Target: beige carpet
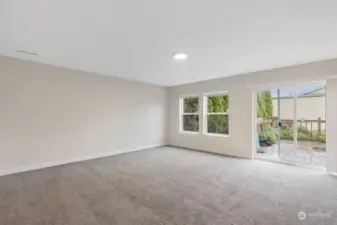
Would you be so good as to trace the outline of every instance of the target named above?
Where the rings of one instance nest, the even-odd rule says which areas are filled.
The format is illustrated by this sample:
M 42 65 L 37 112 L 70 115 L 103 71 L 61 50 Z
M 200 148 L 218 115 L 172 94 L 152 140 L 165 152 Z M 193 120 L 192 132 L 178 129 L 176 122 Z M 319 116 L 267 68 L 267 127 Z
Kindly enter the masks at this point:
M 119 224 L 128 225 L 177 224 L 181 225 L 188 224 L 194 225 L 203 224 L 271 225 L 298 224 L 337 224 L 337 179 L 318 171 L 264 162 L 231 158 L 174 148 L 164 147 L 116 156 L 8 176 L 0 177 L 0 225 L 59 225 L 63 224 L 72 225 L 110 225 Z M 305 220 L 299 220 L 297 215 L 299 211 L 304 211 Z

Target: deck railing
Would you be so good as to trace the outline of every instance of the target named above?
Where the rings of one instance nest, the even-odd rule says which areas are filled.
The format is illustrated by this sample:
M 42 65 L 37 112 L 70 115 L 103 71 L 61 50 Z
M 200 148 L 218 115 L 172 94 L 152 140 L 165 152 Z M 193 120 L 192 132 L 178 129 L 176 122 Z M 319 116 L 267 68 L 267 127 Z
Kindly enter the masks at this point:
M 297 130 L 300 131 L 306 131 L 311 133 L 311 136 L 313 136 L 313 132 L 315 131 L 315 135 L 317 130 L 317 135 L 321 135 L 325 130 L 326 124 L 326 120 L 322 120 L 319 116 L 316 120 L 298 119 L 297 122 Z M 272 119 L 267 119 L 261 120 L 257 122 L 257 128 L 258 132 L 262 131 L 266 126 L 271 126 L 275 128 L 277 128 L 278 122 L 277 116 Z M 288 119 L 281 119 L 280 121 L 282 125 L 286 125 L 290 128 L 294 127 L 293 126 L 294 120 Z

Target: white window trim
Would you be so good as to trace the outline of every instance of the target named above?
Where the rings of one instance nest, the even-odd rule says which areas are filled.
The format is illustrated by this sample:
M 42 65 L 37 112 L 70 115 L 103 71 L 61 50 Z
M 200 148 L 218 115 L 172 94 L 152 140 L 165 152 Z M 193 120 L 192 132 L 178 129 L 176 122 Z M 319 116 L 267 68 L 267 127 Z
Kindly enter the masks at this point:
M 228 91 L 215 91 L 217 92 L 212 92 L 204 93 L 203 95 L 207 97 L 221 96 L 228 95 Z
M 208 110 L 208 97 L 221 96 L 228 96 L 229 99 L 229 96 L 228 91 L 223 91 L 219 92 L 205 93 L 203 99 L 203 107 L 203 135 L 207 136 L 222 137 L 229 137 L 230 129 L 230 112 L 229 114 L 230 108 L 230 101 L 228 108 L 226 112 L 221 112 L 209 113 Z M 228 134 L 209 133 L 208 132 L 208 122 L 207 120 L 209 115 L 228 115 L 228 123 L 229 129 Z
M 229 137 L 229 134 L 225 134 L 211 133 L 205 133 L 202 135 L 206 136 L 217 137 L 221 137 L 225 138 Z
M 183 130 L 183 117 L 187 115 L 198 115 L 199 119 L 199 125 L 200 123 L 200 118 L 201 120 L 200 111 L 200 95 L 196 95 L 198 94 L 194 95 L 183 95 L 179 97 L 179 133 L 183 134 L 192 135 L 199 135 L 200 133 L 200 125 L 197 127 L 199 127 L 198 131 L 187 131 Z M 185 113 L 184 110 L 184 99 L 186 99 L 187 98 L 198 98 L 198 102 L 199 106 L 198 107 L 198 111 L 194 113 Z

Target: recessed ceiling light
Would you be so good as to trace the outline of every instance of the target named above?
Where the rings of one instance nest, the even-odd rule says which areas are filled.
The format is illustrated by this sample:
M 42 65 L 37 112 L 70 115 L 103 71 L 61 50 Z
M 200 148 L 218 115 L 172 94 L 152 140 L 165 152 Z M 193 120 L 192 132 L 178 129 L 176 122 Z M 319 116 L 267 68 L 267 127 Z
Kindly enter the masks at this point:
M 17 49 L 16 51 L 20 53 L 31 55 L 38 56 L 38 54 L 33 52 L 26 51 L 21 49 Z
M 174 53 L 173 56 L 174 59 L 178 61 L 182 61 L 187 59 L 188 57 L 188 55 L 184 53 Z

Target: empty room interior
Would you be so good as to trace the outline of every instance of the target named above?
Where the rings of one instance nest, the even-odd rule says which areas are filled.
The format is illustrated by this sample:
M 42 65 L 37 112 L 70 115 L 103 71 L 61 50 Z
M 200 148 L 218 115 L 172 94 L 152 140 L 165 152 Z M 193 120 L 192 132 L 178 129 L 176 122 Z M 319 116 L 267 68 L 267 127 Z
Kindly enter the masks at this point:
M 266 225 L 337 224 L 337 0 L 298 0 L 273 1 L 217 0 L 203 1 L 181 0 L 162 1 L 154 0 L 137 1 L 133 0 L 57 0 L 5 0 L 0 2 L 0 225 L 224 225 Z

